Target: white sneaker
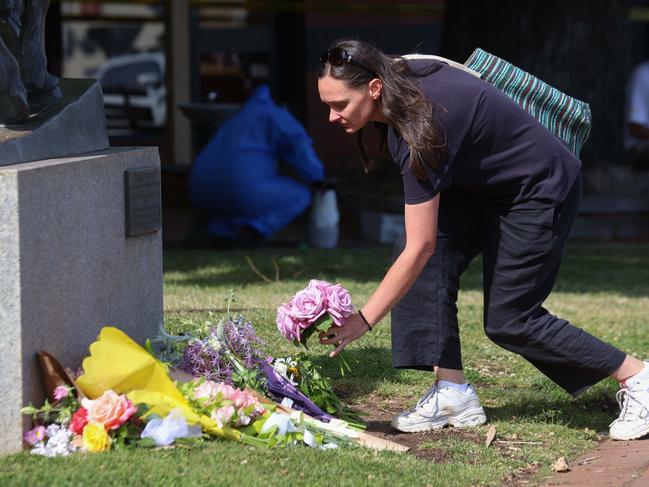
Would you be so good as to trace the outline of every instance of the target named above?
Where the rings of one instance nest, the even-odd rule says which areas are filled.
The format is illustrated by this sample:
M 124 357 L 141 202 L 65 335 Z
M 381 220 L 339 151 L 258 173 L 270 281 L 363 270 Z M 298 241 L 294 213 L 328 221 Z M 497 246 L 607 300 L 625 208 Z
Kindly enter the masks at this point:
M 627 380 L 620 390 L 617 392 L 616 397 L 621 410 L 620 416 L 610 426 L 610 437 L 615 440 L 631 440 L 639 438 L 649 434 L 649 363 L 645 361 L 645 369 L 635 376 Z
M 436 382 L 417 403 L 415 407 L 393 417 L 391 424 L 393 428 L 403 432 L 417 432 L 440 429 L 447 425 L 455 427 L 467 427 L 480 425 L 486 423 L 486 416 L 473 387 L 469 385 L 465 393 L 451 387 L 440 387 Z

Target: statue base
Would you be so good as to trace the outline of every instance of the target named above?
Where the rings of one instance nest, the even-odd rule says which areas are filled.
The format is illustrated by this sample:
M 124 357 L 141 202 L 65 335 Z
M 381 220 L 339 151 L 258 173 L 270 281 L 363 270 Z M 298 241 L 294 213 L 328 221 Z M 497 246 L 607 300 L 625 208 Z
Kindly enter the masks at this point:
M 0 166 L 81 154 L 105 149 L 109 147 L 102 92 L 99 82 L 94 79 L 61 79 L 59 86 L 62 96 L 48 99 L 46 103 L 33 108 L 28 121 L 19 125 L 0 125 Z

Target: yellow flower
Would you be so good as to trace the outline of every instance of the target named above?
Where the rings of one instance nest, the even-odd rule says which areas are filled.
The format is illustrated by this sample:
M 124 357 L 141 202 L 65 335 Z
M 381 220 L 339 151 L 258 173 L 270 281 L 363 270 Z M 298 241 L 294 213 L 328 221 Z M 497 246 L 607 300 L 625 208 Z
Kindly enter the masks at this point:
M 107 450 L 110 448 L 112 441 L 111 437 L 110 437 L 102 424 L 98 423 L 94 423 L 90 422 L 84 427 L 83 434 L 83 445 L 88 452 L 99 452 Z

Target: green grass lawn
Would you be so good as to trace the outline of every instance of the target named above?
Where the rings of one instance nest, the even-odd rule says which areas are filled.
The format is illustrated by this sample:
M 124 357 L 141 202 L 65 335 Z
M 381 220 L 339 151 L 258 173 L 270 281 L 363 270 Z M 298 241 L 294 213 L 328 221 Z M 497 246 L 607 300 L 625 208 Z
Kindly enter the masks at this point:
M 551 474 L 550 466 L 559 456 L 574 458 L 600 441 L 618 412 L 614 397 L 617 386 L 612 380 L 603 381 L 575 401 L 520 358 L 496 346 L 482 332 L 482 288 L 479 262 L 475 262 L 464 276 L 459 302 L 464 361 L 469 379 L 474 383 L 499 441 L 488 448 L 483 443 L 489 425 L 462 432 L 450 429 L 412 436 L 413 454 L 377 452 L 359 448 L 344 448 L 333 451 L 315 451 L 306 447 L 266 450 L 220 441 L 205 443 L 192 448 L 183 447 L 153 451 L 142 449 L 46 460 L 24 453 L 0 458 L 0 485 L 315 485 L 501 485 L 504 481 L 536 483 Z M 253 322 L 274 357 L 295 353 L 295 348 L 278 334 L 274 322 L 274 309 L 313 278 L 340 282 L 349 289 L 357 305 L 365 302 L 389 265 L 390 250 L 386 248 L 364 249 L 304 250 L 268 250 L 252 252 L 165 252 L 165 324 L 170 331 L 179 332 L 219 318 L 224 313 L 226 292 L 234 287 L 237 299 L 233 306 Z M 649 244 L 621 244 L 599 245 L 570 244 L 555 291 L 546 304 L 550 310 L 628 352 L 644 357 L 649 357 Z M 334 379 L 336 390 L 349 402 L 371 413 L 370 429 L 385 430 L 391 413 L 410 406 L 430 385 L 432 378 L 429 373 L 391 369 L 390 360 L 390 321 L 386 318 L 375 330 L 347 348 L 347 358 L 353 370 L 341 378 L 337 362 L 326 357 L 328 350 L 315 344 L 310 353 L 326 374 Z M 258 272 L 277 282 L 266 283 L 252 269 L 245 256 L 249 256 Z

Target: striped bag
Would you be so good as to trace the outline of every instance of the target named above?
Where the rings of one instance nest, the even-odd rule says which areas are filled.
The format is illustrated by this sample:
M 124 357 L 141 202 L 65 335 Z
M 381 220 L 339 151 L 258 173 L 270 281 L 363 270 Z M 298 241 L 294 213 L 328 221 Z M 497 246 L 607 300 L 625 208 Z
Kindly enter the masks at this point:
M 477 48 L 463 65 L 477 73 L 485 80 L 503 92 L 521 106 L 564 142 L 572 153 L 578 156 L 589 135 L 591 127 L 591 110 L 587 103 L 567 95 L 532 75 L 504 60 L 481 49 Z

